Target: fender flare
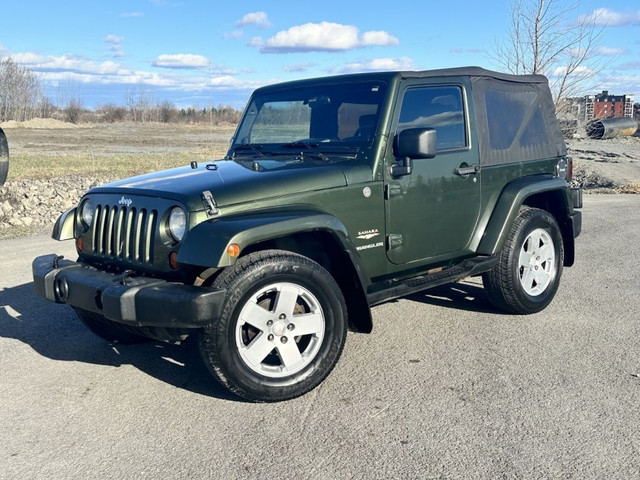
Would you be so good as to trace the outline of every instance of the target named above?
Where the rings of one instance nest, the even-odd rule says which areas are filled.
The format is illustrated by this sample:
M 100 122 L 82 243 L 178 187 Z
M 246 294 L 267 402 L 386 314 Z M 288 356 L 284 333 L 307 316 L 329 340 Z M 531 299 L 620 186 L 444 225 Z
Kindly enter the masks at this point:
M 264 241 L 303 232 L 322 231 L 330 231 L 345 250 L 352 250 L 346 228 L 338 218 L 329 214 L 315 211 L 293 210 L 291 211 L 270 211 L 251 214 L 236 215 L 202 222 L 189 231 L 179 251 L 177 261 L 182 263 L 205 267 L 226 267 L 235 264 L 236 258 L 229 256 L 227 252 L 227 247 L 232 244 L 238 244 L 241 252 L 250 245 Z
M 495 255 L 502 249 L 514 221 L 518 214 L 520 207 L 526 204 L 527 199 L 535 195 L 554 191 L 561 192 L 562 204 L 557 206 L 557 211 L 561 212 L 561 217 L 554 215 L 563 234 L 565 243 L 572 242 L 566 246 L 572 250 L 573 240 L 573 234 L 569 235 L 570 239 L 565 234 L 565 227 L 572 212 L 572 208 L 568 193 L 566 180 L 556 177 L 548 177 L 542 180 L 539 175 L 519 179 L 507 185 L 500 195 L 485 229 L 482 239 L 476 252 L 483 255 Z
M 241 252 L 253 244 L 301 233 L 316 232 L 329 232 L 345 255 L 339 260 L 348 262 L 352 268 L 353 285 L 349 287 L 350 294 L 347 299 L 350 326 L 353 330 L 365 333 L 372 332 L 372 315 L 366 297 L 367 287 L 371 283 L 365 272 L 355 248 L 350 242 L 347 229 L 338 218 L 328 213 L 306 210 L 294 210 L 290 211 L 270 211 L 226 217 L 204 221 L 189 231 L 178 253 L 177 262 L 204 267 L 222 268 L 233 265 L 237 259 L 228 255 L 227 248 L 230 244 L 238 244 Z

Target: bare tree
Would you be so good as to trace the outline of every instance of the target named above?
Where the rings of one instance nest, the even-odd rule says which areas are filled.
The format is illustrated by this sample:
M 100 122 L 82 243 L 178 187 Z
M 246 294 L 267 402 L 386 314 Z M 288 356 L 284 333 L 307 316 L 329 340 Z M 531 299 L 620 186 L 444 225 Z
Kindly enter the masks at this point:
M 84 106 L 82 98 L 80 94 L 80 84 L 71 80 L 65 80 L 58 83 L 57 94 L 57 101 L 59 109 L 64 112 L 66 122 L 78 123 L 81 115 L 84 111 Z
M 33 118 L 38 112 L 38 103 L 43 98 L 42 91 L 39 81 L 31 71 L 25 67 L 19 65 L 9 57 L 0 61 L 0 121 L 14 120 L 19 121 L 24 121 Z
M 177 111 L 174 104 L 172 102 L 165 100 L 157 105 L 158 114 L 160 122 L 165 123 L 169 123 L 173 121 L 177 115 Z
M 153 98 L 152 93 L 140 85 L 137 90 L 133 88 L 127 89 L 126 96 L 126 103 L 130 113 L 132 121 L 137 122 L 137 121 L 146 122 L 154 120 L 152 118 L 154 111 Z
M 566 98 L 580 94 L 587 89 L 595 87 L 597 75 L 609 64 L 597 52 L 604 28 L 598 25 L 596 14 L 579 15 L 580 2 L 568 3 L 558 0 L 513 0 L 511 7 L 511 21 L 506 40 L 495 47 L 494 60 L 508 71 L 517 74 L 537 73 L 546 75 L 549 79 L 552 92 L 557 107 Z

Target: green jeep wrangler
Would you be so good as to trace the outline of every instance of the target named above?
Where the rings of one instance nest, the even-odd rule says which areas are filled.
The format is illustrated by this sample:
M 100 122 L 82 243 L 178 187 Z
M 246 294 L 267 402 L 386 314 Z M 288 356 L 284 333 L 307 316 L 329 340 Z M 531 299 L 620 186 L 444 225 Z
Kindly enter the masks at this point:
M 36 294 L 54 302 L 70 304 L 90 331 L 109 341 L 133 342 L 151 339 L 177 343 L 196 333 L 202 357 L 213 377 L 234 393 L 252 401 L 280 401 L 302 395 L 317 386 L 332 370 L 344 347 L 347 329 L 369 333 L 373 327 L 370 306 L 469 276 L 482 275 L 487 297 L 496 308 L 519 315 L 539 312 L 551 302 L 559 286 L 562 269 L 574 263 L 574 240 L 581 228 L 581 190 L 569 188 L 573 168 L 557 122 L 547 80 L 542 76 L 513 76 L 473 67 L 430 71 L 367 73 L 289 82 L 261 88 L 253 92 L 224 159 L 135 177 L 90 189 L 76 207 L 60 215 L 52 234 L 56 240 L 76 239 L 77 262 L 46 254 L 32 262 Z

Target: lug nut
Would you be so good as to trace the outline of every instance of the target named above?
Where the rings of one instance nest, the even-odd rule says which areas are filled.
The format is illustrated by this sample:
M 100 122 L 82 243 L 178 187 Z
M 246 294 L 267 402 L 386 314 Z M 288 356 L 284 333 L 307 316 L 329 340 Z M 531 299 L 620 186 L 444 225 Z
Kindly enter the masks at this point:
M 273 325 L 273 321 L 272 320 L 268 320 L 266 324 L 268 325 L 266 326 L 270 326 L 269 327 Z
M 286 344 L 288 340 L 287 337 L 283 336 L 282 338 L 281 336 L 281 342 L 284 344 Z
M 287 328 L 290 332 L 291 331 L 295 329 L 295 325 L 293 323 L 289 323 L 287 326 Z
M 286 319 L 286 315 L 284 314 L 280 314 L 279 319 L 282 320 Z
M 274 336 L 273 334 L 269 334 L 267 338 L 268 338 L 269 341 L 273 341 L 274 340 Z

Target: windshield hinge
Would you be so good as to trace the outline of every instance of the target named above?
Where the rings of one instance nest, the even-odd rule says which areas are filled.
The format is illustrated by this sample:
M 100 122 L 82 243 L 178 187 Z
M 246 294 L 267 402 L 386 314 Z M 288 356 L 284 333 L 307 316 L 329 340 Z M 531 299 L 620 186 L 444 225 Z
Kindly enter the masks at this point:
M 395 197 L 403 195 L 402 194 L 402 188 L 400 185 L 396 184 L 386 184 L 385 187 L 385 199 L 388 200 Z
M 214 199 L 210 191 L 206 190 L 202 192 L 202 199 L 204 204 L 207 209 L 207 214 L 210 216 L 216 215 L 219 211 L 216 204 Z

